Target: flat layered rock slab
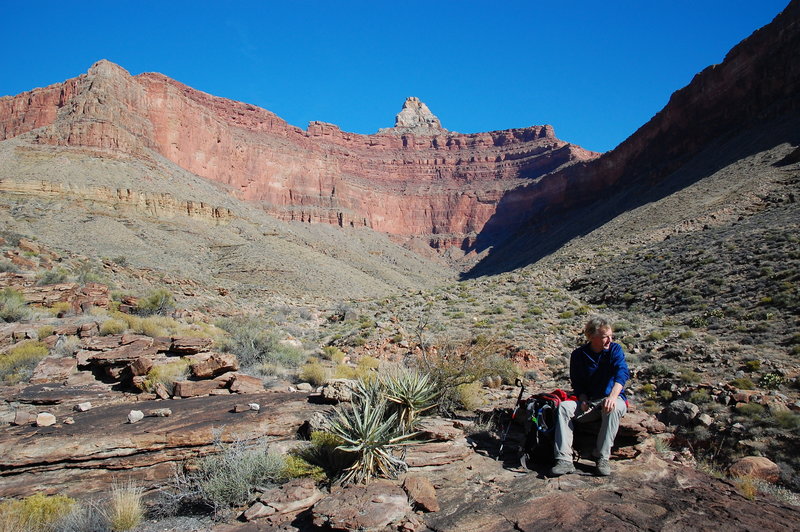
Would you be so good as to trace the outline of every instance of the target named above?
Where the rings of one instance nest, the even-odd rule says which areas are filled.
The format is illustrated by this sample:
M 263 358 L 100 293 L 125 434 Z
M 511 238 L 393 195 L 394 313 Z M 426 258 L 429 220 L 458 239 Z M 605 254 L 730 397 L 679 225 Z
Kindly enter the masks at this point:
M 52 427 L 16 426 L 5 427 L 0 433 L 0 496 L 24 496 L 40 490 L 50 493 L 82 493 L 107 489 L 111 476 L 108 471 L 125 471 L 126 476 L 159 482 L 167 480 L 174 470 L 174 464 L 186 458 L 212 452 L 215 438 L 227 441 L 265 437 L 278 440 L 292 438 L 305 420 L 319 408 L 295 393 L 268 393 L 247 395 L 247 402 L 259 403 L 261 410 L 234 413 L 233 409 L 243 398 L 235 395 L 202 397 L 167 401 L 148 401 L 100 406 L 85 412 L 71 412 L 74 424 L 63 424 L 61 417 Z M 170 417 L 147 417 L 134 424 L 126 423 L 130 410 L 148 411 L 168 407 L 173 411 Z M 105 481 L 99 484 L 83 482 L 104 477 Z
M 612 461 L 613 476 L 600 478 L 592 475 L 583 461 L 578 474 L 546 479 L 534 472 L 524 473 L 502 472 L 490 459 L 475 457 L 466 460 L 461 471 L 454 469 L 427 472 L 435 487 L 441 510 L 421 516 L 428 528 L 442 532 L 572 530 L 656 530 L 660 531 L 733 529 L 738 530 L 758 530 L 793 529 L 800 518 L 800 509 L 760 496 L 751 501 L 737 491 L 732 483 L 714 478 L 692 468 L 666 460 L 651 451 L 634 460 Z

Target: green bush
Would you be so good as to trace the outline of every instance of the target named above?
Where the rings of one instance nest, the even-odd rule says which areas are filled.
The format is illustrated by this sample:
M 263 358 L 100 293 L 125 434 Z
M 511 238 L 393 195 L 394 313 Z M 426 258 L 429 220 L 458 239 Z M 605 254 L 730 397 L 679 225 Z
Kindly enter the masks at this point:
M 58 284 L 67 282 L 70 273 L 65 269 L 60 267 L 59 268 L 46 271 L 37 275 L 37 280 L 36 284 L 39 286 Z
M 12 385 L 29 379 L 35 367 L 42 359 L 48 355 L 49 350 L 47 346 L 41 342 L 35 341 L 25 341 L 12 348 L 4 354 L 0 355 L 0 381 L 8 385 Z
M 759 418 L 764 415 L 765 409 L 762 405 L 755 403 L 743 403 L 736 406 L 736 411 L 740 414 L 747 417 L 754 418 Z
M 50 336 L 54 333 L 54 327 L 50 325 L 42 325 L 37 330 L 37 339 L 42 340 Z
M 173 295 L 166 289 L 160 288 L 153 291 L 139 301 L 136 310 L 137 314 L 147 316 L 155 314 L 164 315 L 170 314 L 175 308 L 175 301 Z
M 280 343 L 277 335 L 267 330 L 265 326 L 261 321 L 254 318 L 237 318 L 223 320 L 217 323 L 217 327 L 227 331 L 228 335 L 217 341 L 217 348 L 235 354 L 242 366 L 251 368 L 266 364 L 274 364 L 286 367 L 296 368 L 306 361 L 307 355 L 302 349 L 284 345 Z
M 735 388 L 740 389 L 750 390 L 755 389 L 755 385 L 753 381 L 746 377 L 741 377 L 730 381 L 730 385 L 734 386 Z
M 22 293 L 12 288 L 8 287 L 0 290 L 0 320 L 7 322 L 15 322 L 25 319 L 29 316 L 30 312 Z
M 695 390 L 691 393 L 689 398 L 690 402 L 697 404 L 702 404 L 710 402 L 711 398 L 708 390 L 702 389 L 698 389 L 700 390 Z
M 702 379 L 701 375 L 694 371 L 687 369 L 683 369 L 680 374 L 680 379 L 685 383 L 699 383 Z
M 0 260 L 0 273 L 5 272 L 16 273 L 20 270 L 11 262 L 3 259 L 4 260 Z
M 784 382 L 784 378 L 780 374 L 774 373 L 764 373 L 759 380 L 759 384 L 762 388 L 769 389 L 776 389 L 780 387 Z
M 322 349 L 322 354 L 323 358 L 339 363 L 342 361 L 345 355 L 338 347 L 332 346 L 324 346 Z
M 483 405 L 485 401 L 482 387 L 480 382 L 475 381 L 475 382 L 459 385 L 456 389 L 456 400 L 458 405 L 467 410 L 473 411 Z
M 791 431 L 797 431 L 800 427 L 800 414 L 788 410 L 784 411 L 774 412 L 773 417 L 777 425 L 782 428 Z
M 16 532 L 48 532 L 53 529 L 54 524 L 65 517 L 70 513 L 75 502 L 72 498 L 61 495 L 47 496 L 41 493 L 37 493 L 33 495 L 20 500 L 8 500 L 0 503 L 0 525 L 3 531 Z
M 759 370 L 761 366 L 761 361 L 756 359 L 754 360 L 749 360 L 744 363 L 744 370 L 748 372 L 754 372 Z

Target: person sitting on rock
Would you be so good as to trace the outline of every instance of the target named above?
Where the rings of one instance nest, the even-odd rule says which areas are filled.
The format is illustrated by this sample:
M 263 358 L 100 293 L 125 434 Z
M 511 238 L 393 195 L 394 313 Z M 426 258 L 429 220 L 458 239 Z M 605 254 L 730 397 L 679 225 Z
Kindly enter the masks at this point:
M 624 387 L 629 377 L 629 372 L 622 346 L 613 342 L 612 327 L 604 317 L 593 317 L 585 324 L 584 333 L 588 342 L 572 352 L 570 359 L 570 379 L 577 401 L 564 401 L 559 404 L 555 430 L 555 464 L 551 471 L 552 477 L 575 472 L 572 457 L 574 424 L 602 420 L 593 455 L 596 459 L 597 475 L 608 476 L 611 472 L 609 461 L 611 448 L 622 417 L 628 410 Z

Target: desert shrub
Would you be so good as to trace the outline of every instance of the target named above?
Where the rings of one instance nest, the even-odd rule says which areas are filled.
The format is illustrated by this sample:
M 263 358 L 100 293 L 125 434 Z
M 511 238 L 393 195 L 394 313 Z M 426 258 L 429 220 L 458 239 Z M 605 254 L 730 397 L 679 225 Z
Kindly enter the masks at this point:
M 685 369 L 680 372 L 680 378 L 683 382 L 688 383 L 699 383 L 701 380 L 701 376 L 696 372 L 692 370 Z
M 22 293 L 12 288 L 8 287 L 0 290 L 0 320 L 7 322 L 14 322 L 22 320 L 28 317 L 30 312 Z
M 435 383 L 440 393 L 439 407 L 442 412 L 450 412 L 458 405 L 457 386 L 483 380 L 487 376 L 499 375 L 505 380 L 513 381 L 520 373 L 513 363 L 495 354 L 500 350 L 494 340 L 481 335 L 470 340 L 461 340 L 447 339 L 438 343 L 435 348 L 424 349 L 421 357 L 417 362 L 417 368 L 422 372 L 428 374 Z
M 656 396 L 656 388 L 654 384 L 650 383 L 646 383 L 641 387 L 640 392 L 645 398 L 651 399 Z
M 298 378 L 315 386 L 319 386 L 325 383 L 328 378 L 328 370 L 318 362 L 312 362 L 301 367 L 298 374 Z
M 297 454 L 289 454 L 285 459 L 285 463 L 282 472 L 282 478 L 288 479 L 309 477 L 316 481 L 320 481 L 326 478 L 325 470 L 320 466 L 312 464 Z
M 332 346 L 324 346 L 322 349 L 322 355 L 326 360 L 330 360 L 336 363 L 340 363 L 343 359 L 345 355 L 338 347 Z M 341 357 L 341 359 L 338 358 Z
M 53 305 L 46 310 L 54 316 L 64 316 L 70 314 L 73 310 L 71 305 L 64 301 L 60 301 L 52 304 Z
M 45 344 L 37 341 L 24 341 L 12 348 L 4 354 L 0 356 L 0 380 L 8 385 L 12 385 L 27 380 L 38 363 L 48 354 L 49 350 Z
M 20 500 L 8 500 L 0 503 L 0 525 L 3 531 L 14 532 L 44 532 L 52 529 L 52 525 L 69 514 L 75 502 L 72 498 L 61 495 L 48 496 L 38 493 Z
M 661 399 L 665 401 L 669 401 L 673 399 L 674 395 L 672 391 L 667 389 L 664 389 L 659 391 L 659 397 L 661 397 Z
M 740 377 L 730 381 L 730 384 L 736 388 L 739 389 L 751 390 L 755 388 L 754 382 L 750 379 L 746 377 Z
M 145 513 L 142 501 L 143 492 L 143 488 L 129 482 L 124 484 L 112 484 L 110 505 L 108 516 L 112 530 L 117 531 L 125 531 L 130 530 L 138 526 L 141 522 Z
M 76 336 L 61 336 L 51 351 L 51 354 L 57 357 L 70 357 L 76 353 L 81 344 L 80 339 Z
M 652 399 L 648 399 L 642 403 L 642 410 L 650 414 L 656 414 L 662 410 L 662 407 L 656 401 Z
M 3 272 L 17 273 L 19 270 L 11 261 L 5 260 L 0 260 L 0 273 Z
M 138 302 L 136 312 L 141 315 L 147 316 L 155 314 L 165 315 L 171 313 L 175 308 L 175 302 L 171 293 L 167 289 L 160 288 L 153 291 L 143 298 Z
M 754 418 L 759 418 L 763 416 L 765 410 L 763 406 L 759 404 L 755 403 L 744 403 L 736 406 L 736 411 L 740 414 L 747 417 Z
M 112 318 L 104 321 L 101 325 L 99 331 L 100 335 L 107 335 L 122 334 L 127 330 L 128 326 L 126 322 L 122 320 Z
M 169 392 L 173 391 L 175 381 L 185 380 L 188 376 L 190 371 L 190 363 L 188 359 L 180 358 L 180 359 L 169 363 L 155 366 L 147 373 L 146 378 L 143 383 L 144 390 L 149 392 L 154 390 L 157 384 L 163 384 Z
M 479 381 L 460 385 L 456 387 L 456 400 L 458 405 L 467 410 L 475 410 L 484 404 L 484 396 L 482 387 Z
M 403 434 L 396 411 L 388 415 L 388 401 L 379 395 L 375 396 L 369 393 L 361 394 L 354 394 L 354 400 L 351 406 L 338 407 L 334 412 L 334 417 L 330 422 L 330 432 L 344 441 L 337 449 L 349 454 L 352 464 L 343 471 L 337 482 L 342 484 L 366 482 L 375 477 L 395 477 L 398 472 L 406 470 L 407 466 L 403 460 L 393 455 L 392 450 L 414 437 L 415 433 Z
M 652 331 L 647 335 L 647 340 L 654 341 L 660 341 L 666 338 L 670 335 L 670 330 L 658 330 L 656 331 Z
M 336 479 L 348 467 L 352 464 L 352 455 L 337 448 L 345 443 L 343 439 L 329 432 L 323 431 L 315 431 L 310 434 L 310 445 L 294 449 L 291 454 L 300 458 L 307 463 L 318 469 L 310 476 L 316 480 L 318 475 L 317 471 L 322 471 L 328 479 Z
M 380 362 L 377 358 L 369 356 L 365 356 L 358 359 L 357 366 L 362 368 L 370 370 L 376 370 L 380 367 Z
M 800 427 L 800 414 L 788 410 L 786 411 L 779 411 L 774 413 L 773 417 L 777 425 L 782 428 L 791 431 L 797 431 Z
M 754 372 L 759 370 L 761 366 L 761 361 L 756 359 L 754 360 L 749 360 L 744 363 L 744 370 L 748 372 Z
M 88 283 L 99 283 L 106 282 L 106 280 L 100 271 L 97 265 L 89 260 L 82 260 L 73 269 L 73 273 L 76 282 L 82 285 Z
M 41 286 L 64 283 L 69 279 L 69 272 L 65 269 L 60 267 L 55 269 L 45 271 L 37 275 L 36 285 Z
M 690 339 L 694 337 L 695 335 L 694 331 L 690 330 L 684 330 L 679 333 L 679 338 L 682 339 Z
M 757 484 L 754 478 L 750 476 L 742 476 L 734 478 L 734 482 L 737 488 L 746 498 L 750 500 L 754 500 L 758 492 Z
M 246 442 L 238 440 L 229 444 L 218 443 L 218 453 L 203 457 L 188 465 L 189 472 L 179 479 L 178 489 L 195 502 L 208 506 L 216 512 L 247 502 L 257 488 L 284 481 L 286 477 L 286 456 L 270 452 L 263 442 Z
M 707 403 L 711 401 L 711 397 L 708 390 L 702 389 L 698 389 L 700 390 L 695 390 L 691 393 L 689 397 L 689 401 L 696 404 L 702 404 Z
M 770 372 L 762 375 L 759 380 L 759 386 L 766 389 L 776 389 L 780 387 L 784 382 L 784 378 L 779 374 Z
M 275 364 L 285 367 L 297 367 L 303 363 L 307 357 L 305 352 L 301 349 L 281 344 L 276 334 L 267 330 L 262 322 L 254 318 L 238 318 L 219 321 L 216 325 L 228 333 L 217 341 L 218 348 L 235 354 L 243 367 L 252 367 L 267 363 Z
M 54 327 L 51 325 L 42 325 L 37 330 L 37 339 L 41 340 L 50 336 L 54 333 Z
M 665 377 L 669 375 L 670 371 L 668 367 L 662 362 L 657 361 L 650 364 L 645 370 L 646 374 L 656 377 Z
M 97 501 L 87 500 L 73 505 L 70 512 L 59 519 L 52 525 L 51 529 L 60 532 L 108 532 L 111 528 L 107 512 Z

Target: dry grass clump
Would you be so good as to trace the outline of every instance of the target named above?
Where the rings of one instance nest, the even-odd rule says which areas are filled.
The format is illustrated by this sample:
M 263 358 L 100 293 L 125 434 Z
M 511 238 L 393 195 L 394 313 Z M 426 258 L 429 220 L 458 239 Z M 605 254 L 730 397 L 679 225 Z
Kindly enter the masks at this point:
M 112 318 L 107 320 L 103 321 L 99 329 L 99 333 L 104 336 L 109 335 L 121 334 L 125 332 L 128 328 L 127 323 L 123 320 Z
M 12 288 L 8 287 L 0 290 L 0 320 L 7 322 L 14 322 L 22 320 L 29 316 L 30 311 L 22 293 Z
M 27 380 L 36 366 L 42 359 L 48 355 L 49 349 L 43 342 L 31 341 L 22 342 L 0 356 L 0 379 L 4 384 L 11 385 Z
M 165 364 L 154 366 L 148 373 L 143 385 L 145 391 L 150 392 L 154 390 L 157 384 L 161 384 L 165 386 L 167 390 L 172 391 L 176 381 L 184 380 L 189 376 L 190 370 L 190 361 L 184 358 Z
M 36 494 L 19 500 L 8 500 L 0 503 L 0 532 L 43 532 L 52 530 L 55 523 L 69 514 L 75 503 L 74 499 L 61 495 L 47 496 L 41 493 Z
M 319 386 L 325 383 L 328 378 L 328 368 L 323 367 L 319 362 L 315 361 L 301 367 L 298 374 L 298 378 L 315 386 Z
M 115 483 L 112 487 L 110 506 L 108 513 L 108 517 L 112 530 L 117 531 L 125 531 L 133 529 L 141 523 L 145 513 L 142 502 L 143 488 L 137 486 L 131 482 L 120 484 Z

